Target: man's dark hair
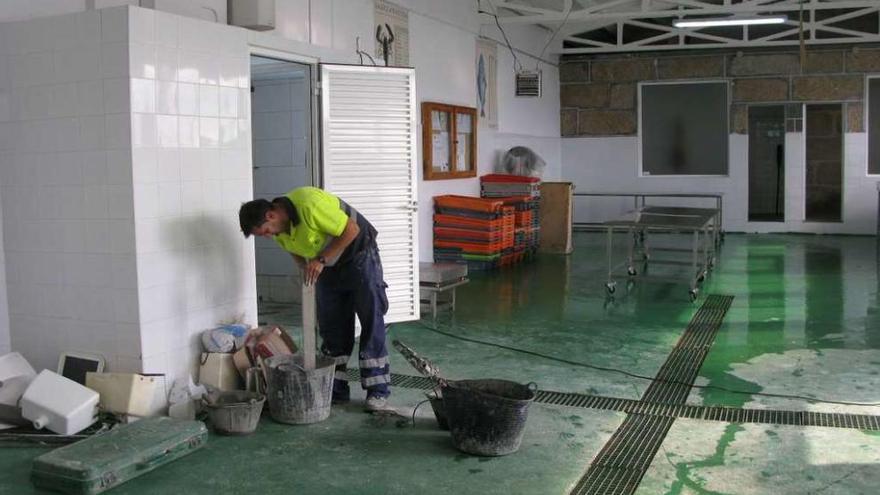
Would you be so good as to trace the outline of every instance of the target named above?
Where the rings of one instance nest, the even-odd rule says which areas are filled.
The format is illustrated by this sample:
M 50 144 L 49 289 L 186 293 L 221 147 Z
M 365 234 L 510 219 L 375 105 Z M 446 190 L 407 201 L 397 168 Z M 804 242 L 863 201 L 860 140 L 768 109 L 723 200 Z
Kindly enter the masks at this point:
M 239 212 L 240 227 L 246 239 L 249 237 L 253 229 L 258 227 L 266 221 L 266 213 L 270 211 L 273 206 L 271 202 L 265 199 L 256 199 L 243 204 L 242 205 Z

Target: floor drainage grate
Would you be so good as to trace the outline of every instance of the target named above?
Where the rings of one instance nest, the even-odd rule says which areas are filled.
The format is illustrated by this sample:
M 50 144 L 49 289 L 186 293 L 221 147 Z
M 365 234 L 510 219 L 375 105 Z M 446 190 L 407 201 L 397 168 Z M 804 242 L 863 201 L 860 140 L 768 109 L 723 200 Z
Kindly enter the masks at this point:
M 805 426 L 847 428 L 876 431 L 880 431 L 880 416 L 837 413 L 829 413 L 801 411 L 746 409 L 715 406 L 707 406 L 680 404 L 676 405 L 590 395 L 557 392 L 541 390 L 537 392 L 536 402 L 552 405 L 608 410 L 652 416 L 695 419 L 733 423 L 748 423 Z
M 642 415 L 672 418 L 685 418 L 732 423 L 747 423 L 804 426 L 847 428 L 874 431 L 880 431 L 880 416 L 800 411 L 750 409 L 682 404 L 674 405 L 594 395 L 537 390 L 535 402 L 545 404 L 590 409 L 608 410 Z M 392 386 L 420 390 L 432 390 L 432 384 L 428 378 L 412 375 L 392 374 Z M 348 381 L 359 381 L 358 369 L 348 369 Z
M 570 493 L 578 495 L 613 495 L 634 493 L 676 418 L 649 414 L 630 413 L 591 463 L 587 471 Z M 641 401 L 659 405 L 683 405 L 685 400 L 721 325 L 723 319 L 733 300 L 732 296 L 709 295 L 693 317 L 679 340 L 642 397 Z

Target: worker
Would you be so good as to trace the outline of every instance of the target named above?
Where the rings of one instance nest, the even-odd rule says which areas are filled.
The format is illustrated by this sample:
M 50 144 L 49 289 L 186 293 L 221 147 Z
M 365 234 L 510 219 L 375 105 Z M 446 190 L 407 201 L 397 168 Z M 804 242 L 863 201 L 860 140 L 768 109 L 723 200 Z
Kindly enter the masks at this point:
M 361 385 L 367 392 L 365 410 L 372 412 L 391 410 L 388 400 L 390 393 L 390 375 L 384 318 L 388 304 L 382 267 L 376 242 L 377 231 L 369 221 L 337 196 L 316 187 L 300 187 L 272 200 L 256 199 L 242 205 L 239 212 L 240 226 L 245 237 L 252 235 L 273 239 L 281 248 L 290 253 L 302 272 L 304 284 L 316 284 L 317 315 L 322 353 L 336 362 L 333 386 L 333 403 L 343 403 L 351 400 L 346 369 L 355 341 L 355 315 L 359 318 L 362 329 L 359 348 L 359 362 Z

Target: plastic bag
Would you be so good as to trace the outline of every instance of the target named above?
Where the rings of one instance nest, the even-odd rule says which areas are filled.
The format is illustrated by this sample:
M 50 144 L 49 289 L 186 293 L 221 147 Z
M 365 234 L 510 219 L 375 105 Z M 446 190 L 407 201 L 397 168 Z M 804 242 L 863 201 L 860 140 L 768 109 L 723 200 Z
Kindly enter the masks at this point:
M 170 417 L 178 419 L 194 419 L 197 407 L 197 401 L 207 394 L 206 388 L 201 385 L 196 385 L 193 381 L 191 376 L 187 375 L 186 379 L 180 378 L 174 381 L 168 398 L 169 404 L 168 413 Z
M 242 324 L 228 324 L 204 331 L 201 336 L 202 344 L 206 352 L 217 353 L 230 353 L 242 347 L 248 327 Z

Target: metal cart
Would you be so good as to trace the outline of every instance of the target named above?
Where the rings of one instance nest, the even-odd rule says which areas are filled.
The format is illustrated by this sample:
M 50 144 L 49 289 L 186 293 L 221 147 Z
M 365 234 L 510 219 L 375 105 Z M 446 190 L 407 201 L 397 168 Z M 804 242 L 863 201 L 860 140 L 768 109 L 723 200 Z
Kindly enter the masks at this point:
M 697 298 L 700 283 L 705 279 L 715 262 L 715 255 L 719 240 L 720 209 L 712 208 L 702 208 L 646 206 L 629 213 L 620 219 L 608 221 L 602 224 L 606 231 L 606 242 L 608 269 L 608 278 L 605 286 L 610 296 L 616 292 L 615 274 L 624 267 L 631 281 L 637 277 L 668 280 L 682 277 L 639 275 L 636 265 L 641 261 L 646 269 L 648 263 L 682 265 L 689 266 L 690 270 L 684 278 L 689 281 L 689 296 L 692 302 Z M 652 259 L 649 244 L 650 232 L 685 233 L 691 234 L 691 245 L 689 249 L 662 247 L 655 247 L 652 251 L 681 252 L 690 253 L 690 260 Z M 628 244 L 626 260 L 615 263 L 614 252 L 614 230 L 626 230 Z

